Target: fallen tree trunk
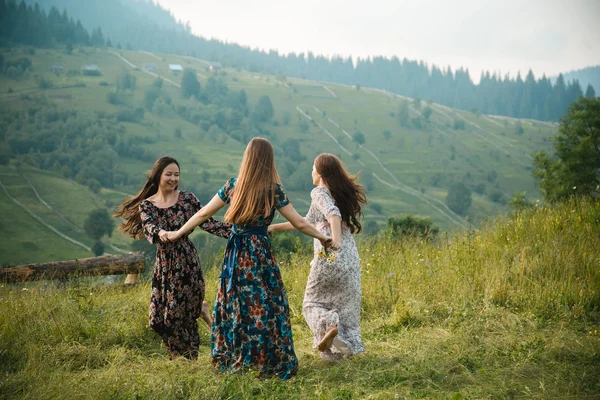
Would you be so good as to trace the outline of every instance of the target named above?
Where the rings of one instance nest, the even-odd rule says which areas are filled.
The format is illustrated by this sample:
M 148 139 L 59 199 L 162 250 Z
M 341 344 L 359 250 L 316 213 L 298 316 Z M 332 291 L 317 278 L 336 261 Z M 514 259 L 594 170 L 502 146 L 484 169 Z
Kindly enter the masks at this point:
M 101 256 L 75 260 L 60 261 L 36 264 L 31 264 L 8 267 L 0 267 L 0 280 L 6 282 L 18 282 L 36 280 L 66 279 L 74 277 L 126 274 L 137 274 L 142 273 L 145 267 L 143 254 L 137 252 L 128 254 Z

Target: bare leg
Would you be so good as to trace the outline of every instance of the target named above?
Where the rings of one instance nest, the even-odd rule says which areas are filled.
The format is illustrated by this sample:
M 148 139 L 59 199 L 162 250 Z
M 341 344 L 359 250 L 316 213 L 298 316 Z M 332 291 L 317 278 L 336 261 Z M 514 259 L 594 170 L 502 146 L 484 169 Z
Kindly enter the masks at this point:
M 338 335 L 338 330 L 337 326 L 328 331 L 321 340 L 317 346 L 318 350 L 322 352 L 328 350 L 332 346 L 334 338 Z
M 207 324 L 209 329 L 209 333 L 211 332 L 211 328 L 212 322 L 209 310 L 208 303 L 205 301 L 203 301 L 201 315 L 201 319 Z

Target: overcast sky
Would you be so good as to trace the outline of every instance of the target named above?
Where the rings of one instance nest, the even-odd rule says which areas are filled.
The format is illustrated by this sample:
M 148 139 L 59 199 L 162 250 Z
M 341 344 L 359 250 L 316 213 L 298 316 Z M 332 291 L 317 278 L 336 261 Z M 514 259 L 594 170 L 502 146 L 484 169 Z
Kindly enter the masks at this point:
M 519 70 L 524 77 L 531 67 L 538 79 L 545 72 L 548 76 L 593 65 L 600 65 L 600 0 L 522 0 L 411 0 L 305 0 L 301 1 L 279 0 L 157 0 L 163 7 L 170 10 L 179 21 L 189 22 L 194 34 L 266 50 L 275 49 L 282 53 L 311 51 L 315 54 L 361 57 L 381 55 L 420 60 L 440 66 L 468 67 L 474 81 L 478 81 L 482 69 L 515 76 Z

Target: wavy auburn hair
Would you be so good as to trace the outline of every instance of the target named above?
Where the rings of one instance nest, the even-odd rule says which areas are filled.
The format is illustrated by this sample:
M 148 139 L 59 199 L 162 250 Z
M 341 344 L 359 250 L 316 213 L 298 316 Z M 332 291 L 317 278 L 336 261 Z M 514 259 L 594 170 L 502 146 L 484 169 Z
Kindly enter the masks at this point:
M 162 173 L 167 166 L 171 164 L 176 164 L 178 168 L 180 167 L 178 161 L 171 157 L 162 157 L 156 161 L 151 171 L 147 172 L 147 181 L 142 189 L 132 198 L 126 201 L 115 210 L 114 217 L 120 217 L 125 220 L 119 227 L 120 230 L 128 234 L 133 238 L 139 239 L 143 239 L 143 230 L 141 218 L 139 210 L 139 203 L 157 193 Z
M 329 190 L 342 216 L 342 220 L 350 229 L 351 233 L 359 233 L 362 228 L 359 218 L 363 216 L 362 209 L 362 205 L 368 203 L 362 185 L 355 183 L 359 176 L 351 176 L 342 164 L 339 158 L 332 154 L 327 153 L 323 153 L 316 157 L 314 163 L 316 171 L 322 178 Z
M 273 147 L 267 139 L 260 137 L 255 137 L 247 145 L 240 167 L 236 184 L 231 195 L 230 206 L 224 216 L 225 221 L 235 224 L 243 224 L 248 223 L 257 216 L 268 217 L 275 203 L 275 194 L 276 184 L 281 184 L 281 180 L 275 165 Z

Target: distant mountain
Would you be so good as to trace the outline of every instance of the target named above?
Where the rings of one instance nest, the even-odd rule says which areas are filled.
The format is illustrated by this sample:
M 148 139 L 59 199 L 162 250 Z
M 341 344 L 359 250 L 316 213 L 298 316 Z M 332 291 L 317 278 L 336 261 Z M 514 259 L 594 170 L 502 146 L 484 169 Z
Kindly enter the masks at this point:
M 596 93 L 596 96 L 600 96 L 600 65 L 596 66 L 592 66 L 577 70 L 568 72 L 563 74 L 565 81 L 570 82 L 568 81 L 578 80 L 582 89 L 585 93 L 588 84 L 591 84 L 594 89 Z M 551 78 L 553 85 L 558 77 L 557 76 Z
M 524 78 L 519 75 L 514 79 L 487 72 L 482 73 L 479 84 L 474 84 L 468 69 L 460 68 L 454 71 L 420 61 L 395 57 L 343 58 L 301 53 L 280 54 L 276 51 L 262 51 L 193 35 L 189 26 L 177 21 L 171 13 L 154 2 L 143 0 L 25 0 L 30 4 L 35 3 L 52 15 L 51 22 L 59 20 L 56 10 L 49 12 L 55 6 L 62 14 L 80 22 L 91 34 L 87 44 L 99 47 L 107 46 L 135 50 L 185 55 L 218 62 L 224 65 L 251 71 L 348 85 L 377 88 L 401 95 L 439 103 L 451 107 L 486 114 L 550 121 L 557 121 L 566 111 L 569 104 L 585 93 L 585 89 L 577 82 L 571 83 L 569 79 L 558 79 L 554 85 L 546 76 L 535 77 L 531 70 Z M 30 19 L 22 18 L 28 12 L 15 4 L 15 0 L 0 0 L 0 24 L 12 25 L 12 29 L 0 29 L 1 39 L 8 39 L 8 43 L 49 46 L 53 39 L 57 44 L 86 44 L 85 39 L 75 43 L 68 40 L 61 41 L 58 35 L 50 40 L 37 29 L 37 36 L 31 33 L 44 17 L 34 9 L 29 12 Z M 3 4 L 7 4 L 4 21 L 2 20 Z M 37 41 L 31 40 L 32 36 L 41 38 Z M 76 21 L 71 26 L 80 26 Z

